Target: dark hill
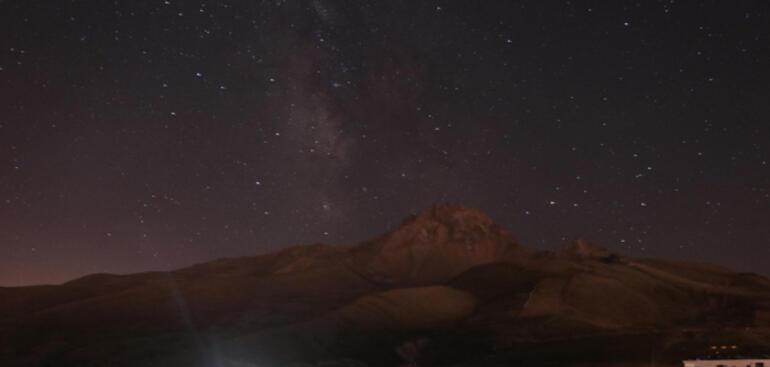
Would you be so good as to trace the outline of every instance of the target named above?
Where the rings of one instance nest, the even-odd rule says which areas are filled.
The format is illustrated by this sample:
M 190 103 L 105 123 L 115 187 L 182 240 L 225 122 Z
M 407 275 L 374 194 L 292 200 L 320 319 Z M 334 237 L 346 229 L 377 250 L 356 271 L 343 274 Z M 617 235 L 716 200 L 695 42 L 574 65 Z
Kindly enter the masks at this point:
M 56 286 L 0 288 L 0 366 L 393 366 L 502 366 L 506 365 L 613 366 L 680 365 L 679 360 L 708 354 L 712 345 L 735 345 L 738 353 L 759 354 L 770 351 L 770 281 L 758 275 L 734 272 L 714 266 L 662 260 L 625 258 L 581 239 L 557 252 L 534 252 L 521 247 L 508 233 L 481 212 L 457 205 L 439 204 L 405 221 L 400 227 L 376 239 L 351 247 L 321 245 L 299 246 L 260 256 L 219 260 L 175 271 L 124 275 L 95 274 Z

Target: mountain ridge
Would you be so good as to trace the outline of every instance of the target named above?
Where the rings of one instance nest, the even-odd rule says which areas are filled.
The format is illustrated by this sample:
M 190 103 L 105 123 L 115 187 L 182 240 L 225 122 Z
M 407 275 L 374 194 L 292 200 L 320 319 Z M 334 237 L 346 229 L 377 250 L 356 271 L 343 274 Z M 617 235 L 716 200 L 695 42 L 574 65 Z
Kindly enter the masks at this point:
M 526 360 L 533 365 L 580 365 L 635 365 L 645 353 L 631 342 L 641 337 L 670 366 L 678 359 L 707 351 L 710 343 L 731 342 L 753 352 L 770 351 L 770 280 L 761 276 L 692 263 L 621 256 L 582 239 L 555 251 L 532 251 L 520 245 L 511 234 L 480 211 L 455 204 L 437 204 L 403 221 L 398 227 L 378 237 L 354 246 L 300 245 L 257 256 L 215 260 L 168 272 L 148 272 L 130 275 L 92 274 L 60 285 L 0 289 L 0 364 L 5 366 L 86 365 L 230 366 L 314 364 L 390 366 L 409 363 L 428 366 L 453 365 L 497 365 Z M 603 340 L 612 336 L 627 342 L 627 356 L 613 354 L 592 344 L 583 346 L 594 354 L 575 349 L 567 340 Z

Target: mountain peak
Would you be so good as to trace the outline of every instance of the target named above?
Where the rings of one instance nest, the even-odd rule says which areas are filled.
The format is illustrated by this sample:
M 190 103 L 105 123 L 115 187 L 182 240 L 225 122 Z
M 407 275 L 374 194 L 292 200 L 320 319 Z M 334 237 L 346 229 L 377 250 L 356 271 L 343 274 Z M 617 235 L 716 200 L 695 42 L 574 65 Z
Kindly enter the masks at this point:
M 425 239 L 429 238 L 431 233 L 438 234 L 437 229 L 447 230 L 446 234 L 455 240 L 466 242 L 472 242 L 485 237 L 491 237 L 515 243 L 511 234 L 480 210 L 453 203 L 436 203 L 417 214 L 409 217 L 403 221 L 401 225 L 387 236 L 397 237 L 406 232 L 408 236 L 417 232 L 419 236 Z
M 500 261 L 504 255 L 518 247 L 509 232 L 501 227 L 481 211 L 457 204 L 439 203 L 428 208 L 417 215 L 406 219 L 398 228 L 366 246 L 365 255 L 356 260 L 373 279 L 390 283 L 426 283 L 448 279 L 473 266 Z
M 562 254 L 575 257 L 589 259 L 596 259 L 614 262 L 618 256 L 605 248 L 584 239 L 579 239 L 564 247 L 561 251 Z
M 422 221 L 437 221 L 445 223 L 454 223 L 463 222 L 467 224 L 474 224 L 489 225 L 494 224 L 493 220 L 481 211 L 477 209 L 468 207 L 455 203 L 445 203 L 444 202 L 434 204 L 420 212 L 417 216 L 411 216 L 411 220 Z M 410 222 L 408 218 L 405 222 Z

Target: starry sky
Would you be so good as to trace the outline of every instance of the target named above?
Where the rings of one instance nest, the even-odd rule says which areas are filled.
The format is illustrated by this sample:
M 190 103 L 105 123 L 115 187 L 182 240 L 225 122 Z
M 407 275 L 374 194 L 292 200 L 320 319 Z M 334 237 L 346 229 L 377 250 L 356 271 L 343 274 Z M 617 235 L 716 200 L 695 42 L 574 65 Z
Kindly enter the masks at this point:
M 350 244 L 378 235 L 434 202 L 451 201 L 482 209 L 529 247 L 552 250 L 575 238 L 587 238 L 622 254 L 712 262 L 739 270 L 770 274 L 770 5 L 765 1 L 582 1 L 147 0 L 125 1 L 82 0 L 0 0 L 0 286 L 57 283 L 93 272 L 119 273 L 171 269 L 218 258 L 258 254 L 299 243 Z

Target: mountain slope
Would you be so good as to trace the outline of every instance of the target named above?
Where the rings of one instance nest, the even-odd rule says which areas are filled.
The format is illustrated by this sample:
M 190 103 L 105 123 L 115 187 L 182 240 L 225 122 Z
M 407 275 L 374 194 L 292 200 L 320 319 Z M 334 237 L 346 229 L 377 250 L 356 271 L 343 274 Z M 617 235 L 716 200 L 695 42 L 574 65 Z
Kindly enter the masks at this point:
M 662 260 L 625 258 L 581 239 L 557 252 L 534 252 L 516 244 L 511 235 L 478 210 L 441 203 L 426 210 L 381 237 L 352 247 L 321 245 L 299 246 L 260 256 L 220 260 L 175 271 L 124 275 L 95 274 L 57 286 L 0 288 L 0 366 L 137 366 L 239 366 L 314 363 L 389 366 L 412 363 L 423 365 L 506 365 L 522 362 L 532 365 L 642 365 L 652 352 L 659 364 L 676 365 L 678 359 L 708 353 L 710 344 L 739 344 L 742 353 L 770 352 L 770 281 L 757 275 L 736 273 L 712 266 Z M 620 353 L 601 348 L 609 341 Z

